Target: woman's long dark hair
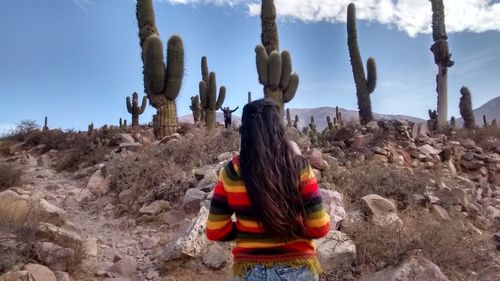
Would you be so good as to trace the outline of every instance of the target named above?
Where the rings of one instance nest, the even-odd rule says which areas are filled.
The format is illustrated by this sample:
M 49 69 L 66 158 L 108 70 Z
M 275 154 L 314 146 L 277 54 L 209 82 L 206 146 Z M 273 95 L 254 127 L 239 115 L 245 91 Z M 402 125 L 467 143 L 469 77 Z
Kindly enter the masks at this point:
M 285 239 L 303 236 L 305 232 L 303 221 L 305 214 L 304 204 L 300 195 L 300 174 L 306 163 L 303 157 L 295 154 L 286 135 L 286 129 L 278 106 L 270 100 L 262 99 L 247 104 L 243 109 L 242 124 L 240 128 L 241 140 L 240 162 L 241 176 L 245 184 L 253 209 L 254 213 L 261 223 L 265 231 L 274 237 L 281 237 Z

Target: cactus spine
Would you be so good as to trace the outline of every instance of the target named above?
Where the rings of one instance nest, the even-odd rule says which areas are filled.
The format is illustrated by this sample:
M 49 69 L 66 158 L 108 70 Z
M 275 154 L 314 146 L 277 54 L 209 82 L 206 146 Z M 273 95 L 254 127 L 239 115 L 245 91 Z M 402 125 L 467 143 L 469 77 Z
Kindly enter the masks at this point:
M 261 37 L 262 45 L 257 46 L 255 50 L 256 54 L 256 63 L 259 81 L 264 87 L 264 97 L 273 100 L 280 108 L 281 113 L 284 114 L 284 104 L 292 100 L 296 93 L 299 83 L 299 77 L 296 73 L 292 73 L 292 65 L 291 56 L 288 51 L 279 52 L 279 39 L 275 20 L 276 18 L 276 9 L 273 0 L 263 0 L 261 8 L 261 18 L 262 30 Z
M 291 127 L 293 126 L 290 113 L 290 109 L 288 107 L 286 110 L 287 123 L 287 127 Z
M 219 90 L 219 94 L 217 97 L 217 93 L 216 74 L 213 72 L 209 72 L 208 63 L 206 57 L 202 57 L 201 62 L 202 80 L 199 84 L 199 89 L 201 105 L 203 109 L 205 116 L 205 123 L 206 127 L 210 130 L 214 129 L 216 125 L 216 111 L 220 109 L 223 104 L 225 97 L 226 93 L 226 89 L 223 85 Z
M 293 123 L 293 127 L 296 129 L 298 129 L 298 125 L 299 119 L 298 115 L 295 115 L 294 121 Z
M 48 125 L 48 118 L 49 117 L 45 116 L 44 121 L 44 125 L 42 130 L 44 131 L 48 131 L 49 130 Z
M 177 117 L 175 100 L 179 94 L 184 73 L 184 51 L 182 39 L 178 36 L 173 36 L 168 40 L 167 57 L 167 63 L 165 63 L 163 51 L 163 45 L 161 41 L 156 27 L 152 0 L 138 0 L 136 13 L 139 29 L 139 35 L 142 52 L 142 58 L 144 66 L 144 71 L 143 69 L 145 90 L 151 105 L 157 109 L 156 120 L 157 138 L 162 138 L 177 131 Z
M 447 106 L 448 101 L 447 94 L 447 76 L 448 68 L 453 66 L 455 64 L 451 59 L 451 54 L 450 54 L 447 40 L 448 38 L 446 31 L 444 8 L 443 0 L 431 0 L 433 17 L 432 20 L 433 40 L 434 42 L 430 49 L 434 56 L 435 63 L 438 67 L 438 73 L 436 76 L 437 87 L 436 89 L 438 97 L 437 108 L 437 128 L 440 129 L 444 128 L 447 124 L 447 117 L 448 113 Z
M 126 103 L 128 112 L 132 115 L 132 126 L 135 128 L 139 126 L 139 115 L 143 114 L 146 108 L 147 104 L 147 100 L 146 96 L 143 97 L 141 106 L 139 108 L 138 99 L 138 94 L 134 92 L 132 96 L 132 102 L 129 96 L 126 99 Z
M 201 120 L 202 110 L 199 99 L 199 96 L 197 95 L 191 97 L 191 104 L 190 109 L 191 109 L 193 113 L 193 117 L 194 123 L 195 125 L 199 124 L 200 120 Z
M 470 129 L 474 129 L 476 125 L 475 120 L 472 109 L 472 105 L 471 94 L 467 87 L 462 87 L 460 91 L 461 92 L 461 96 L 459 105 L 460 113 L 464 121 L 464 128 Z
M 374 120 L 371 105 L 370 95 L 375 90 L 377 77 L 376 66 L 375 60 L 372 58 L 367 59 L 367 77 L 365 76 L 364 65 L 360 53 L 357 39 L 356 16 L 356 8 L 354 2 L 348 5 L 347 20 L 348 46 L 354 79 L 356 87 L 356 91 L 358 103 L 360 123 L 364 125 Z

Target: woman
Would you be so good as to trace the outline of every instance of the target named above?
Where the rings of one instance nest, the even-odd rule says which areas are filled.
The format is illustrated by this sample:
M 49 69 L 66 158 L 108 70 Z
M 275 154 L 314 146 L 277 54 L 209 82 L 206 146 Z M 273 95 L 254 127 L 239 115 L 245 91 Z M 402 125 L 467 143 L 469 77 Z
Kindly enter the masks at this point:
M 218 241 L 236 240 L 236 246 L 233 250 L 234 262 L 234 281 L 287 280 L 300 281 L 318 280 L 318 276 L 321 271 L 312 239 L 324 237 L 329 231 L 330 218 L 322 206 L 319 188 L 311 168 L 302 156 L 295 154 L 287 139 L 286 131 L 278 105 L 268 100 L 257 100 L 246 105 L 243 110 L 242 123 L 240 130 L 241 138 L 241 147 L 240 156 L 234 157 L 222 170 L 212 198 L 206 232 L 208 239 Z M 236 223 L 231 218 L 235 212 Z

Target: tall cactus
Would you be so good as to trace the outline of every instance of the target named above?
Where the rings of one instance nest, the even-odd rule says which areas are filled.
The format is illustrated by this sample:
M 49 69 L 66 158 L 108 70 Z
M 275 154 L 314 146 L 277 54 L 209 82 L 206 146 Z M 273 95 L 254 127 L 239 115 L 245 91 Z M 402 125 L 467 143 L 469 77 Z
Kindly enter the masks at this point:
M 248 93 L 248 103 L 251 103 L 252 101 L 252 96 L 250 90 Z
M 437 128 L 440 129 L 445 128 L 447 124 L 448 107 L 447 86 L 447 76 L 448 68 L 453 66 L 455 64 L 451 59 L 451 55 L 449 52 L 449 48 L 447 40 L 448 38 L 446 31 L 444 8 L 443 0 L 430 0 L 432 5 L 432 14 L 433 12 L 432 20 L 433 40 L 434 42 L 430 49 L 434 56 L 435 63 L 438 67 L 438 73 L 436 76 L 436 81 L 437 85 L 436 90 L 438 95 L 437 108 Z
M 450 126 L 452 129 L 456 129 L 456 119 L 453 115 L 450 120 Z
M 137 0 L 136 13 L 139 30 L 139 35 L 142 52 L 142 58 L 144 66 L 144 71 L 143 69 L 145 90 L 151 105 L 157 109 L 156 120 L 153 120 L 156 125 L 156 137 L 160 139 L 177 131 L 177 116 L 175 100 L 179 94 L 181 88 L 184 71 L 184 51 L 182 39 L 178 36 L 173 36 L 168 40 L 167 57 L 167 63 L 165 63 L 163 51 L 163 45 L 161 41 L 156 27 L 152 0 Z
M 362 124 L 366 124 L 374 120 L 371 105 L 370 95 L 375 90 L 377 77 L 376 66 L 375 60 L 372 58 L 367 59 L 367 77 L 365 76 L 364 65 L 360 53 L 357 39 L 356 16 L 356 8 L 354 2 L 348 5 L 347 20 L 348 46 L 354 79 L 355 82 L 358 102 L 360 123 Z
M 489 123 L 488 123 L 486 115 L 483 114 L 483 126 L 484 128 L 488 128 L 489 127 Z
M 296 129 L 298 129 L 298 125 L 299 119 L 298 115 L 295 115 L 294 121 L 293 123 L 293 127 Z
M 284 114 L 284 104 L 292 100 L 296 93 L 299 83 L 299 77 L 296 73 L 292 73 L 292 63 L 290 53 L 287 51 L 279 52 L 279 41 L 277 28 L 275 20 L 276 18 L 276 9 L 273 0 L 263 0 L 261 8 L 261 20 L 262 30 L 261 37 L 262 45 L 257 46 L 255 50 L 256 54 L 256 63 L 259 81 L 264 87 L 264 97 L 273 100 L 280 108 L 281 113 Z
M 293 126 L 290 113 L 290 109 L 288 107 L 286 110 L 287 126 L 287 127 L 291 127 Z
M 338 125 L 340 127 L 344 127 L 344 121 L 343 117 L 342 112 L 341 113 L 338 106 L 336 106 L 336 115 L 334 119 L 334 125 Z
M 42 130 L 44 131 L 48 131 L 49 130 L 48 125 L 48 118 L 49 117 L 45 116 L 44 121 L 44 125 Z
M 143 114 L 146 108 L 147 104 L 147 100 L 146 96 L 143 97 L 141 106 L 139 108 L 138 98 L 138 94 L 134 92 L 132 96 L 132 102 L 129 96 L 126 99 L 126 104 L 128 112 L 132 115 L 132 126 L 135 128 L 139 126 L 139 115 Z
M 475 118 L 472 109 L 472 103 L 471 94 L 468 88 L 464 87 L 462 87 L 460 91 L 461 92 L 461 96 L 459 105 L 460 113 L 464 121 L 464 128 L 470 129 L 474 129 L 476 127 Z
M 122 118 L 119 118 L 119 128 L 123 128 L 123 123 Z
M 88 129 L 87 133 L 88 135 L 92 135 L 92 134 L 94 131 L 94 125 L 95 124 L 91 123 L 88 125 Z
M 209 72 L 208 63 L 206 57 L 202 57 L 201 62 L 202 81 L 200 81 L 199 85 L 199 89 L 201 105 L 204 111 L 205 117 L 205 126 L 210 130 L 214 129 L 216 125 L 216 111 L 220 109 L 224 102 L 225 97 L 226 93 L 226 89 L 223 85 L 219 90 L 219 94 L 217 97 L 217 93 L 216 74 L 213 72 Z
M 334 130 L 335 126 L 334 128 L 334 123 L 332 121 L 330 116 L 327 116 L 326 118 L 327 120 L 328 130 Z
M 200 104 L 199 97 L 198 95 L 191 97 L 191 104 L 190 109 L 191 109 L 193 113 L 193 117 L 194 123 L 195 125 L 199 123 L 201 119 L 201 115 L 202 109 Z

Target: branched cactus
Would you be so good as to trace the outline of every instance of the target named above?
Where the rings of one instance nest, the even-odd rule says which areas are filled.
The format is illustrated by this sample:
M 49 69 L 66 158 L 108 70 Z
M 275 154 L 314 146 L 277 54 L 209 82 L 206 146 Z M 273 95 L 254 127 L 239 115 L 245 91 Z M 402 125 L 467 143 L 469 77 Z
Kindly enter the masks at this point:
M 252 96 L 250 90 L 248 93 L 248 103 L 251 103 L 252 101 Z
M 290 113 L 290 109 L 288 107 L 286 110 L 287 123 L 287 127 L 291 127 L 293 126 Z
M 318 136 L 317 129 L 314 118 L 312 115 L 310 121 L 309 125 L 309 129 L 308 131 L 311 142 L 316 145 L 318 141 Z
M 299 84 L 299 77 L 296 73 L 292 73 L 292 63 L 290 53 L 287 51 L 279 52 L 279 44 L 278 33 L 275 20 L 276 18 L 276 9 L 273 0 L 263 0 L 261 8 L 261 14 L 262 32 L 261 37 L 262 45 L 257 46 L 255 50 L 256 54 L 256 63 L 259 81 L 264 87 L 264 94 L 265 98 L 273 100 L 280 108 L 281 113 L 284 114 L 284 104 L 290 102 L 295 95 Z
M 437 128 L 437 124 L 438 114 L 436 110 L 432 110 L 430 109 L 428 110 L 429 120 L 427 121 L 428 127 L 431 130 L 436 130 Z
M 377 77 L 376 66 L 375 60 L 373 58 L 369 58 L 367 62 L 367 77 L 365 76 L 364 65 L 360 53 L 357 39 L 356 16 L 356 10 L 355 6 L 352 2 L 348 7 L 347 18 L 348 47 L 349 51 L 353 74 L 356 87 L 356 91 L 358 103 L 360 123 L 364 125 L 374 120 L 372 111 L 370 95 L 375 90 Z
M 48 131 L 49 130 L 48 125 L 48 118 L 49 117 L 45 116 L 43 129 L 41 130 L 46 131 Z
M 330 116 L 327 116 L 326 118 L 327 120 L 328 130 L 334 130 L 335 127 L 333 122 L 332 121 Z
M 216 74 L 213 72 L 209 72 L 208 63 L 206 57 L 202 57 L 201 63 L 202 79 L 199 84 L 199 89 L 201 105 L 203 109 L 205 116 L 205 123 L 206 127 L 210 130 L 214 129 L 216 125 L 216 111 L 220 109 L 224 102 L 225 97 L 226 93 L 226 89 L 224 86 L 220 87 L 218 97 L 217 95 L 217 91 Z
M 163 45 L 161 41 L 156 27 L 152 0 L 138 0 L 136 13 L 139 29 L 139 35 L 142 52 L 142 58 L 144 66 L 144 79 L 145 91 L 149 100 L 151 105 L 157 109 L 156 120 L 156 138 L 162 138 L 177 131 L 177 117 L 175 100 L 179 94 L 181 88 L 184 71 L 184 51 L 182 39 L 178 36 L 173 36 L 168 40 L 167 55 L 167 61 L 164 60 Z
M 310 120 L 309 127 L 311 131 L 316 131 L 316 126 L 315 121 L 313 116 L 311 116 Z
M 464 121 L 464 128 L 470 129 L 474 129 L 476 127 L 475 120 L 472 108 L 472 103 L 471 94 L 467 87 L 462 87 L 460 91 L 461 92 L 461 96 L 459 105 L 460 113 Z
M 336 108 L 336 117 L 334 119 L 334 125 L 338 126 L 339 127 L 344 127 L 344 121 L 343 116 L 338 107 L 337 105 Z
M 299 119 L 298 115 L 295 115 L 294 121 L 293 123 L 293 127 L 298 130 L 298 125 Z
M 199 99 L 199 96 L 197 95 L 191 97 L 191 104 L 190 109 L 192 110 L 193 114 L 194 125 L 199 124 L 200 120 L 201 120 L 202 110 Z
M 433 40 L 434 42 L 430 49 L 434 56 L 435 63 L 438 67 L 438 73 L 436 77 L 437 88 L 436 89 L 438 95 L 437 110 L 437 128 L 440 129 L 444 128 L 447 124 L 447 118 L 448 112 L 447 105 L 448 101 L 447 94 L 447 76 L 448 68 L 453 66 L 454 63 L 451 59 L 451 54 L 450 54 L 447 40 L 448 38 L 446 31 L 444 8 L 443 0 L 430 0 L 432 5 L 432 10 L 433 16 L 432 20 Z
M 126 99 L 126 104 L 128 112 L 132 115 L 132 126 L 135 128 L 139 126 L 139 115 L 143 114 L 146 108 L 147 104 L 147 100 L 146 96 L 143 97 L 141 106 L 139 108 L 138 99 L 138 94 L 134 92 L 132 96 L 132 102 L 129 96 Z

